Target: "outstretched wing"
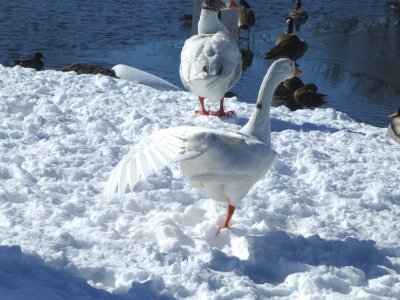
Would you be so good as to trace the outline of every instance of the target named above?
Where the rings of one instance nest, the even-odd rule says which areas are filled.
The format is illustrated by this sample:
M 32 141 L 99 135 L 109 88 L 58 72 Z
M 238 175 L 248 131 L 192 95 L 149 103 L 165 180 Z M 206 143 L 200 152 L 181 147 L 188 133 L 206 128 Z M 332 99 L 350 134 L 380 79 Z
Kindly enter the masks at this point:
M 184 126 L 165 129 L 160 130 L 141 140 L 118 164 L 112 171 L 105 187 L 104 196 L 108 202 L 117 190 L 118 196 L 123 195 L 128 185 L 130 190 L 134 187 L 136 183 L 149 177 L 150 175 L 161 172 L 168 164 L 176 160 L 178 156 L 184 153 L 188 138 L 193 134 L 201 130 L 201 128 L 195 127 Z

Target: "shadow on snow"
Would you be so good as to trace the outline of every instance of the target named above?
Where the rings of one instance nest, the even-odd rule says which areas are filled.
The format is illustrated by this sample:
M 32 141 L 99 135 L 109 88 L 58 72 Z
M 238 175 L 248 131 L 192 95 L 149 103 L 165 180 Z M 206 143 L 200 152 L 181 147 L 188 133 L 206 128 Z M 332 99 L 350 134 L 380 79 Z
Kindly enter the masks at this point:
M 320 266 L 322 265 L 340 268 L 340 267 L 351 266 L 363 271 L 367 279 L 372 279 L 388 274 L 388 269 L 400 272 L 400 266 L 392 264 L 388 259 L 384 251 L 376 248 L 374 241 L 368 240 L 360 240 L 353 238 L 347 238 L 344 240 L 326 240 L 316 235 L 307 238 L 300 236 L 292 236 L 283 231 L 274 231 L 261 236 L 248 236 L 249 250 L 249 256 L 247 260 L 242 260 L 234 256 L 229 256 L 217 249 L 213 250 L 212 258 L 209 264 L 209 268 L 217 271 L 226 272 L 234 272 L 240 275 L 248 276 L 253 281 L 260 284 L 265 283 L 278 284 L 283 282 L 288 275 L 298 272 L 305 272 L 312 266 Z
M 131 289 L 122 295 L 110 293 L 104 290 L 98 289 L 88 284 L 85 280 L 65 271 L 57 269 L 47 265 L 39 256 L 30 254 L 23 253 L 19 246 L 0 246 L 0 291 L 1 299 L 28 300 L 38 299 L 43 300 L 78 299 L 92 300 L 113 300 L 144 299 L 169 300 L 174 299 L 166 290 L 166 288 L 162 280 L 150 280 L 143 283 L 133 282 Z

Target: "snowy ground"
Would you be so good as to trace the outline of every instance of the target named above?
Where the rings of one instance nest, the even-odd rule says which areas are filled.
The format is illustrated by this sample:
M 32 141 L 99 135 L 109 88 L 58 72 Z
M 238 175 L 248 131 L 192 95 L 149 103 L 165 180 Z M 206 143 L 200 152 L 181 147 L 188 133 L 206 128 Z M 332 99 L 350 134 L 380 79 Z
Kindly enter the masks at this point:
M 269 297 L 277 299 L 400 299 L 400 191 L 398 187 L 399 145 L 388 140 L 384 129 L 355 122 L 342 113 L 329 109 L 306 110 L 291 112 L 284 107 L 272 108 L 272 143 L 279 156 L 271 172 L 250 191 L 233 217 L 232 228 L 215 235 L 218 223 L 223 221 L 226 207 L 207 198 L 200 191 L 192 189 L 183 178 L 177 165 L 172 165 L 172 169 L 137 186 L 135 191 L 106 204 L 101 197 L 102 189 L 111 170 L 136 141 L 157 129 L 179 125 L 194 125 L 238 129 L 247 121 L 253 106 L 234 99 L 227 101 L 227 109 L 236 109 L 237 115 L 229 120 L 192 116 L 197 104 L 195 97 L 183 91 L 160 91 L 128 81 L 106 77 L 49 71 L 38 72 L 17 67 L 7 68 L 0 67 L 0 298 L 5 299 L 193 299 L 263 299 Z

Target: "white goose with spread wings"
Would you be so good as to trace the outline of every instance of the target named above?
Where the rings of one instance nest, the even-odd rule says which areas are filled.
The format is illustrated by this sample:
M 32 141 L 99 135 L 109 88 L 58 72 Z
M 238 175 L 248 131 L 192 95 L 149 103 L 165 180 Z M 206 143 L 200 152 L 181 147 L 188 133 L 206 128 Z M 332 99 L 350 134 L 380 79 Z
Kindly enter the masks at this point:
M 247 124 L 239 131 L 186 126 L 163 129 L 151 134 L 136 145 L 131 152 L 127 154 L 111 173 L 105 189 L 105 196 L 110 200 L 117 189 L 118 196 L 125 192 L 128 185 L 132 189 L 138 181 L 144 180 L 150 175 L 159 172 L 173 162 L 179 162 L 184 175 L 193 186 L 204 190 L 207 196 L 217 201 L 228 202 L 228 209 L 226 218 L 222 228 L 227 227 L 235 209 L 253 185 L 263 177 L 274 162 L 276 154 L 271 148 L 270 109 L 273 92 L 279 83 L 300 74 L 294 62 L 286 58 L 274 61 L 263 80 L 255 108 Z
M 228 29 L 224 26 L 218 18 L 218 12 L 223 9 L 230 8 L 237 8 L 238 6 L 235 2 L 228 0 L 205 0 L 202 9 L 198 25 L 198 34 L 191 37 L 185 42 L 181 52 L 180 77 L 183 84 L 187 90 L 198 96 L 199 101 L 201 105 L 201 110 L 195 113 L 199 115 L 212 115 L 223 116 L 230 115 L 234 112 L 225 112 L 223 104 L 225 94 L 229 89 L 235 85 L 241 76 L 242 68 L 241 54 L 236 40 L 230 37 Z M 212 112 L 206 110 L 204 104 L 204 98 L 214 102 L 220 102 L 220 110 Z

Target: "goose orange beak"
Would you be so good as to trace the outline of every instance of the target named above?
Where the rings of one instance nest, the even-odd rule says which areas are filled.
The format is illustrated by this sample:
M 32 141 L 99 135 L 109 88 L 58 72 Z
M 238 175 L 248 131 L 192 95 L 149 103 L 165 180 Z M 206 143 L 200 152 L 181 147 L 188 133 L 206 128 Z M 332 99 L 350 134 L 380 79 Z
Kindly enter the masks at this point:
M 295 73 L 296 78 L 297 77 L 302 75 L 302 71 L 297 67 L 296 66 Z

